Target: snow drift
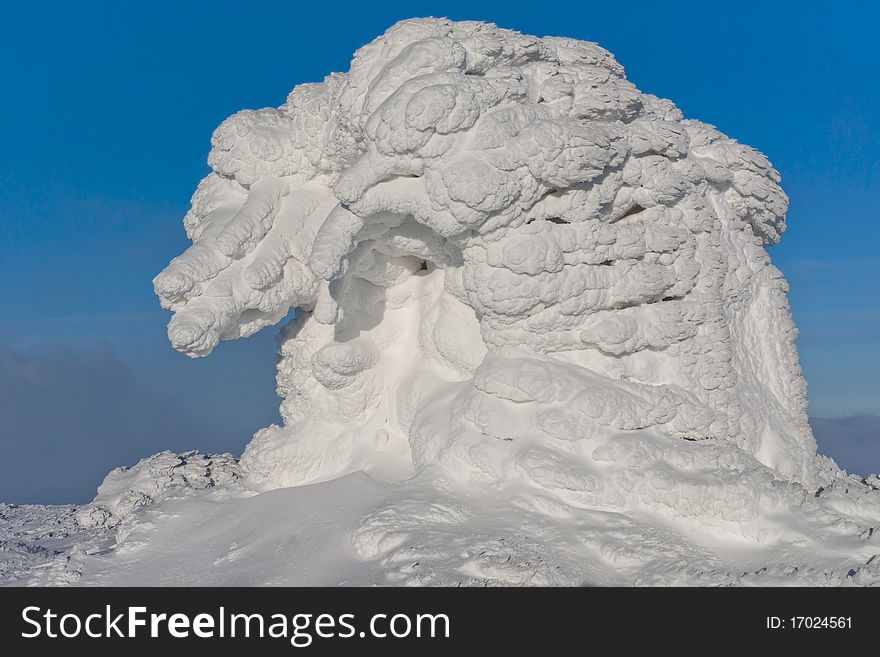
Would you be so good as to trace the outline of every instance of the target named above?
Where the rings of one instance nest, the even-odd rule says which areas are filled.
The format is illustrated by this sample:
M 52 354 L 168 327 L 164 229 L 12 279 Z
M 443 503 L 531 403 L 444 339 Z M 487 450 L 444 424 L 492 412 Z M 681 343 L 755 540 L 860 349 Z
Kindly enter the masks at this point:
M 231 523 L 229 496 L 252 501 L 283 487 L 290 499 L 308 499 L 314 483 L 331 499 L 374 494 L 335 534 L 347 561 L 345 582 L 436 584 L 727 583 L 877 583 L 880 494 L 876 481 L 849 476 L 815 451 L 784 279 L 765 252 L 784 232 L 787 199 L 767 158 L 699 121 L 684 118 L 672 102 L 637 90 L 610 53 L 595 44 L 562 38 L 535 38 L 483 23 L 425 19 L 402 21 L 356 52 L 349 71 L 295 87 L 281 107 L 235 113 L 213 134 L 209 174 L 197 188 L 183 223 L 193 244 L 153 281 L 162 305 L 174 313 L 167 332 L 174 347 L 192 357 L 206 356 L 223 340 L 247 336 L 297 311 L 280 333 L 277 381 L 284 424 L 259 430 L 239 460 L 217 459 L 192 454 L 145 463 L 103 485 L 96 503 L 76 515 L 83 528 L 136 524 L 146 508 L 155 516 L 169 494 L 205 501 L 205 488 L 222 487 Z M 161 523 L 141 536 L 146 551 L 163 542 Z M 303 552 L 297 558 L 319 562 L 322 554 Z M 198 473 L 190 487 L 185 468 Z

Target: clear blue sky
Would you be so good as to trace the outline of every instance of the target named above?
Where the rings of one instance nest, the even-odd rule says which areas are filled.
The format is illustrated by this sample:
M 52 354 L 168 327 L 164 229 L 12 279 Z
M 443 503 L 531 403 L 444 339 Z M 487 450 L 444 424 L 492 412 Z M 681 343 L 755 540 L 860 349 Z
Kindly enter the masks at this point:
M 151 278 L 187 244 L 180 222 L 193 189 L 205 172 L 211 131 L 237 109 L 279 105 L 293 86 L 347 68 L 352 52 L 401 18 L 429 15 L 488 20 L 535 35 L 562 35 L 596 41 L 612 51 L 641 90 L 673 99 L 685 114 L 716 125 L 724 132 L 766 153 L 781 173 L 791 200 L 789 230 L 771 255 L 790 280 L 793 311 L 801 329 L 800 348 L 814 416 L 880 415 L 880 306 L 877 289 L 880 282 L 880 69 L 878 57 L 880 10 L 875 2 L 750 2 L 461 2 L 238 2 L 62 3 L 7 3 L 0 33 L 0 125 L 0 280 L 0 501 L 86 501 L 107 469 L 162 449 L 240 450 L 254 429 L 275 420 L 273 330 L 240 343 L 226 343 L 206 361 L 192 361 L 172 351 L 165 341 L 165 317 L 151 291 Z M 823 447 L 843 461 L 849 423 L 836 425 Z M 880 425 L 861 418 L 862 436 Z

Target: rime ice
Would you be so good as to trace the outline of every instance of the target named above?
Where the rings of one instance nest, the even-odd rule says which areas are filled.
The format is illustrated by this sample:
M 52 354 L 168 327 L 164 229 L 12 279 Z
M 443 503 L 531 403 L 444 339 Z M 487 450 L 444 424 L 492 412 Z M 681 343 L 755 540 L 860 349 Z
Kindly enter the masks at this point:
M 286 426 L 260 432 L 242 461 L 251 477 L 271 486 L 307 483 L 370 465 L 374 453 L 399 441 L 417 471 L 436 463 L 460 477 L 486 470 L 488 458 L 497 477 L 509 476 L 502 463 L 531 474 L 620 431 L 640 431 L 663 444 L 665 439 L 729 442 L 741 451 L 786 478 L 815 487 L 819 477 L 783 280 L 762 247 L 776 242 L 785 226 L 786 197 L 778 186 L 779 176 L 762 155 L 697 121 L 685 120 L 672 102 L 636 90 L 610 54 L 595 44 L 566 39 L 530 37 L 482 23 L 419 20 L 402 22 L 356 53 L 349 72 L 295 88 L 280 108 L 238 112 L 215 131 L 209 161 L 214 171 L 200 185 L 184 223 L 194 244 L 155 279 L 162 305 L 175 312 L 168 334 L 175 347 L 193 356 L 206 355 L 223 339 L 248 335 L 298 308 L 298 318 L 283 332 L 278 380 Z M 516 429 L 506 430 L 498 418 L 512 418 Z M 497 447 L 498 440 L 513 437 L 518 445 Z M 447 404 L 427 403 L 449 391 Z
M 174 347 L 191 356 L 207 356 L 222 340 L 247 336 L 297 311 L 280 333 L 277 381 L 284 425 L 261 429 L 247 447 L 227 488 L 267 491 L 322 482 L 323 490 L 345 491 L 349 473 L 364 471 L 389 488 L 340 531 L 363 565 L 350 580 L 389 583 L 777 583 L 793 576 L 805 583 L 871 583 L 880 580 L 876 527 L 880 522 L 877 487 L 841 472 L 831 460 L 815 454 L 784 279 L 764 250 L 784 232 L 787 198 L 765 156 L 682 114 L 671 101 L 638 91 L 609 52 L 590 42 L 527 36 L 484 23 L 426 19 L 402 21 L 356 52 L 349 71 L 295 87 L 281 107 L 237 112 L 219 127 L 212 138 L 211 173 L 199 185 L 183 223 L 193 244 L 154 279 L 161 304 L 174 313 L 167 332 Z M 122 504 L 109 498 L 116 481 L 81 518 L 132 513 L 131 495 Z

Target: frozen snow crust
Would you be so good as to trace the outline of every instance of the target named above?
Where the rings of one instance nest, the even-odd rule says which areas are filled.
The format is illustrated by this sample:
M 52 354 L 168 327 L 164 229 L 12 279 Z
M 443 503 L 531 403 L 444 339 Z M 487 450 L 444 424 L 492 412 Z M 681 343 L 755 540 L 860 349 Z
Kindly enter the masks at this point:
M 183 224 L 194 244 L 153 281 L 162 305 L 175 313 L 167 330 L 173 346 L 191 356 L 206 356 L 223 340 L 249 335 L 297 310 L 279 336 L 278 388 L 284 425 L 259 430 L 238 463 L 223 461 L 223 475 L 248 494 L 324 482 L 321 490 L 346 491 L 349 473 L 364 471 L 384 491 L 340 535 L 357 567 L 348 582 L 435 584 L 729 583 L 877 583 L 880 579 L 880 492 L 871 480 L 849 476 L 815 451 L 784 280 L 764 250 L 784 232 L 787 198 L 765 156 L 682 114 L 671 101 L 638 91 L 609 52 L 592 43 L 563 38 L 536 38 L 480 22 L 405 20 L 356 52 L 349 71 L 295 87 L 281 107 L 235 113 L 215 131 L 209 161 L 213 172 L 200 183 Z M 135 514 L 151 487 L 138 480 L 133 493 L 109 482 L 79 520 L 99 526 Z M 181 465 L 149 464 L 165 483 Z M 198 456 L 196 482 L 211 480 Z

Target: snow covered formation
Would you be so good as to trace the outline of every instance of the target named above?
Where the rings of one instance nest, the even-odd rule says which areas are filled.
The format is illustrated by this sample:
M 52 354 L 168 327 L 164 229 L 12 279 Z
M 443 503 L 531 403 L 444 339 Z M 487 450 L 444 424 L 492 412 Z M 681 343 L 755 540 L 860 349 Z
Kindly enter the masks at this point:
M 173 347 L 193 357 L 206 356 L 223 340 L 247 336 L 296 312 L 280 332 L 277 382 L 284 424 L 259 430 L 237 463 L 225 457 L 211 470 L 210 457 L 189 455 L 198 486 L 162 485 L 144 501 L 144 483 L 182 464 L 143 464 L 106 485 L 94 504 L 76 515 L 83 528 L 135 524 L 171 490 L 205 504 L 205 487 L 253 501 L 265 495 L 319 496 L 328 515 L 336 514 L 330 501 L 357 494 L 359 510 L 340 517 L 333 541 L 347 566 L 323 583 L 465 584 L 880 583 L 880 483 L 846 474 L 815 451 L 784 279 L 765 252 L 784 232 L 787 197 L 766 157 L 702 122 L 684 117 L 671 101 L 638 91 L 609 52 L 595 44 L 564 38 L 527 36 L 486 23 L 420 19 L 401 22 L 356 52 L 349 71 L 295 87 L 281 107 L 238 112 L 216 129 L 208 162 L 213 170 L 199 185 L 183 223 L 192 243 L 153 282 L 162 305 L 174 313 L 167 332 Z M 161 522 L 141 542 L 160 541 Z M 318 550 L 296 558 L 319 561 Z

